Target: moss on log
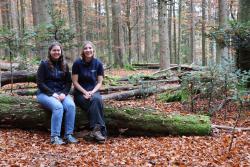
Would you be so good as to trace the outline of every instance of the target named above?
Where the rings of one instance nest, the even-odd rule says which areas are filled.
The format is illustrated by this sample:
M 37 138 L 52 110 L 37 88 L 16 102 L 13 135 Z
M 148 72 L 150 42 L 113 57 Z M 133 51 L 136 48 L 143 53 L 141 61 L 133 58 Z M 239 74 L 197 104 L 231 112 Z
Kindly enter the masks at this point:
M 106 123 L 110 134 L 118 134 L 123 133 L 124 135 L 135 136 L 153 136 L 176 135 L 209 135 L 211 131 L 211 125 L 210 118 L 206 116 L 196 115 L 166 115 L 162 113 L 155 112 L 149 111 L 145 111 L 141 109 L 123 108 L 125 109 L 117 108 L 105 107 L 104 111 L 105 113 Z M 11 96 L 4 94 L 0 94 L 0 127 L 32 129 L 43 128 L 49 129 L 50 125 L 50 112 L 46 110 L 39 105 L 34 98 L 27 97 Z M 82 128 L 86 126 L 88 122 L 86 113 L 77 108 L 76 123 L 76 130 Z

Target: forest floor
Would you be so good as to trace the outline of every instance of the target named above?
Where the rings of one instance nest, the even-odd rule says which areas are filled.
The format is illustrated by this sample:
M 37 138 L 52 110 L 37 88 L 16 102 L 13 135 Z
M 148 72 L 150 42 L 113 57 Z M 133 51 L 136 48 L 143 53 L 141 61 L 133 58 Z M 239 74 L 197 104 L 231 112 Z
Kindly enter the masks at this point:
M 109 166 L 178 166 L 182 167 L 189 166 L 220 166 L 232 167 L 236 166 L 245 167 L 250 166 L 250 131 L 236 131 L 232 136 L 232 131 L 228 130 L 215 129 L 210 136 L 176 136 L 154 137 L 127 137 L 123 136 L 115 137 L 110 136 L 104 144 L 99 144 L 87 141 L 78 137 L 79 144 L 73 145 L 67 145 L 59 146 L 51 145 L 49 139 L 49 132 L 13 129 L 0 129 L 0 166 Z M 107 101 L 108 104 L 115 106 L 134 106 L 148 108 L 156 108 L 162 112 L 186 114 L 190 114 L 187 107 L 178 102 L 166 103 L 157 102 L 155 96 L 151 96 L 145 99 L 132 99 L 124 101 Z M 231 104 L 227 112 L 226 120 L 224 116 L 225 109 L 220 110 L 213 116 L 211 120 L 213 124 L 221 125 L 234 126 L 237 115 L 237 108 L 235 104 Z M 106 74 L 121 76 L 131 75 L 133 73 L 138 73 L 151 74 L 153 70 L 134 71 L 118 70 L 110 70 Z M 250 109 L 246 109 L 242 113 L 237 126 L 240 127 L 250 127 Z M 196 106 L 200 106 L 205 105 L 203 101 L 196 101 Z M 230 144 L 232 149 L 229 150 Z

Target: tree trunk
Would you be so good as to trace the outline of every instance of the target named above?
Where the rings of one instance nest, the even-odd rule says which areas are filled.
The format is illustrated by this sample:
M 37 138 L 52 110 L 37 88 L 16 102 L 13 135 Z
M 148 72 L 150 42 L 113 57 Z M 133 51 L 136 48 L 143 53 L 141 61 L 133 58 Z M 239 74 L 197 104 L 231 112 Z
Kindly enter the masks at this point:
M 178 15 L 178 25 L 179 23 L 178 30 L 178 39 L 177 54 L 177 64 L 180 64 L 180 56 L 181 58 L 180 53 L 181 39 L 181 26 L 182 22 L 181 24 L 182 9 L 182 0 L 179 0 L 179 4 Z
M 172 19 L 173 21 L 172 16 L 172 8 L 173 4 L 169 4 L 168 7 L 168 37 L 169 43 L 168 41 L 169 45 L 169 49 L 170 59 L 170 64 L 173 64 L 174 63 L 173 59 L 174 60 L 172 52 L 173 48 L 172 50 Z
M 177 41 L 176 37 L 177 39 L 176 32 L 176 17 L 175 2 L 176 4 L 175 0 L 173 0 L 172 10 L 173 14 L 173 54 L 172 52 L 173 56 L 173 60 L 174 64 L 177 64 Z
M 75 23 L 76 18 L 74 17 L 76 16 L 74 8 L 74 4 L 73 0 L 67 0 L 68 17 L 69 25 L 70 29 L 75 33 L 76 33 L 76 28 L 77 30 Z M 75 46 L 71 48 L 69 52 L 69 53 L 68 57 L 66 53 L 66 55 L 70 60 L 72 63 L 80 53 L 79 54 L 78 49 L 75 48 Z M 77 39 L 75 38 L 73 39 L 72 39 L 71 43 L 73 44 L 77 44 Z
M 142 37 L 140 30 L 141 30 L 140 26 L 140 22 L 138 21 L 138 23 L 136 27 L 136 47 L 137 59 L 137 63 L 141 62 L 143 60 L 141 54 L 142 56 L 141 51 L 141 35 Z M 139 19 L 141 15 L 140 1 L 138 0 L 136 0 L 136 19 L 138 19 L 139 21 Z
M 169 47 L 168 30 L 168 26 L 167 9 L 167 2 L 166 2 L 163 0 L 158 0 L 158 9 L 159 15 L 158 13 L 159 30 L 159 34 L 160 52 L 160 68 L 162 69 L 166 69 L 170 67 L 170 56 Z
M 226 0 L 220 0 L 219 3 L 219 29 L 223 29 L 227 27 L 228 16 L 228 12 L 226 11 L 228 11 L 227 2 Z M 229 59 L 228 58 L 228 50 L 225 45 L 224 43 L 217 43 L 216 50 L 216 64 L 221 65 L 225 65 L 225 60 Z
M 74 0 L 75 17 L 77 36 L 77 41 L 78 43 L 82 43 L 85 39 L 86 41 L 86 35 L 84 31 L 84 20 L 85 22 L 84 18 L 83 1 L 81 0 Z M 81 51 L 81 45 L 79 49 L 78 50 L 80 54 Z
M 152 136 L 175 135 L 209 135 L 211 132 L 211 124 L 210 120 L 208 116 L 190 115 L 183 116 L 181 115 L 175 115 L 167 116 L 166 114 L 138 109 L 126 109 L 105 107 L 104 111 L 105 115 L 106 123 L 110 134 L 117 134 L 121 133 L 121 129 L 125 131 L 123 135 L 134 135 L 138 136 L 143 135 Z M 44 128 L 48 129 L 50 126 L 50 112 L 42 108 L 34 99 L 30 98 L 11 96 L 0 94 L 0 127 L 17 128 L 31 129 Z M 88 123 L 86 114 L 77 107 L 76 122 L 75 126 L 77 130 L 84 128 Z
M 205 28 L 206 22 L 206 17 L 205 13 L 207 12 L 205 12 L 206 6 L 206 0 L 202 0 L 202 31 L 201 29 L 202 33 L 202 66 L 206 66 L 207 65 L 206 56 L 206 51 L 205 53 L 206 49 L 206 37 L 205 33 L 206 27 Z
M 108 51 L 108 62 L 109 64 L 113 64 L 112 53 L 113 55 L 112 50 L 112 46 L 111 39 L 112 41 L 111 35 L 111 31 L 110 16 L 109 12 L 110 10 L 110 0 L 105 0 L 106 17 L 107 21 L 106 20 L 107 24 L 107 29 L 106 29 L 108 44 L 107 42 L 108 47 L 107 45 Z
M 193 63 L 195 59 L 194 56 L 195 54 L 194 53 L 195 51 L 194 46 L 195 48 L 194 44 L 195 32 L 194 27 L 195 29 L 194 22 L 194 7 L 193 0 L 190 0 L 190 34 L 189 38 L 190 42 L 189 41 L 190 47 L 190 53 L 188 59 L 188 63 L 191 64 Z
M 250 47 L 249 42 L 248 40 L 248 45 L 239 49 L 239 56 L 238 60 L 237 65 L 241 70 L 250 70 Z M 250 1 L 248 0 L 240 0 L 239 19 L 239 20 L 241 23 L 245 23 L 249 21 L 250 21 Z M 249 85 L 250 87 L 250 82 Z
M 3 86 L 7 84 L 13 83 L 28 82 L 36 82 L 36 72 L 21 71 L 17 71 L 12 73 L 12 78 L 11 76 L 11 72 L 5 72 L 1 74 L 1 86 Z M 12 79 L 13 77 L 13 82 L 11 81 Z
M 150 59 L 151 61 L 152 55 L 152 1 L 150 0 L 144 0 L 145 2 L 145 24 L 144 22 L 145 26 L 145 47 L 144 52 L 145 62 L 149 62 Z
M 43 24 L 47 24 L 51 21 L 51 17 L 49 16 L 48 5 L 48 1 L 42 0 L 32 0 L 32 8 L 33 22 L 33 26 L 36 28 L 41 25 Z M 38 53 L 38 55 L 42 58 L 40 59 L 45 59 L 47 56 L 47 49 L 48 43 L 44 41 L 45 42 L 36 42 L 36 46 Z
M 121 11 L 120 0 L 112 0 L 112 13 L 113 21 L 112 19 L 113 25 L 112 23 L 113 37 L 113 41 L 114 47 L 113 45 L 114 61 L 114 65 L 117 66 L 122 67 L 124 66 L 123 62 L 124 52 L 124 46 L 123 35 L 121 15 Z

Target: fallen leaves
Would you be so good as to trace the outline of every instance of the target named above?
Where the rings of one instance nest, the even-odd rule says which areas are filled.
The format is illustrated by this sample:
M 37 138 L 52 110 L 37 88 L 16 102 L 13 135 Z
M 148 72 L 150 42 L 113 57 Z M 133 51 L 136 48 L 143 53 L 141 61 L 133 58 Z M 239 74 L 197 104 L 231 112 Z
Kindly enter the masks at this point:
M 250 140 L 248 132 L 238 132 L 231 152 L 228 152 L 228 147 L 230 136 L 226 131 L 215 137 L 211 136 L 200 137 L 196 136 L 190 136 L 174 137 L 172 136 L 152 138 L 146 137 L 133 137 L 129 138 L 121 137 L 109 138 L 105 144 L 98 144 L 86 141 L 80 138 L 80 143 L 76 145 L 55 146 L 49 143 L 49 134 L 45 132 L 1 129 L 0 142 L 0 164 L 3 166 L 7 165 L 26 166 L 82 166 L 86 165 L 91 166 L 171 166 L 243 166 L 250 163 L 249 155 L 250 153 Z
M 13 129 L 0 129 L 0 166 L 144 166 L 177 166 L 181 167 L 192 166 L 240 166 L 244 167 L 250 165 L 250 131 L 241 131 L 235 132 L 231 152 L 227 151 L 231 140 L 231 131 L 221 130 L 217 129 L 216 133 L 211 136 L 184 136 L 148 137 L 134 137 L 126 138 L 122 136 L 116 137 L 110 137 L 105 144 L 98 144 L 86 141 L 79 137 L 80 144 L 74 145 L 57 146 L 49 144 L 49 132 L 33 131 L 28 131 Z M 155 95 L 145 99 L 133 99 L 126 101 L 109 101 L 108 103 L 115 106 L 123 106 L 147 108 L 153 108 L 163 112 L 169 113 L 188 114 L 188 110 L 179 103 L 160 103 L 155 100 Z M 237 108 L 232 105 L 227 113 L 227 119 L 224 121 L 224 110 L 218 113 L 212 118 L 213 123 L 233 126 L 237 112 L 235 112 Z M 249 126 L 249 111 L 245 111 L 242 118 L 239 123 L 239 126 Z M 120 71 L 120 75 L 125 75 L 126 71 Z M 198 101 L 197 104 L 201 106 L 205 104 Z

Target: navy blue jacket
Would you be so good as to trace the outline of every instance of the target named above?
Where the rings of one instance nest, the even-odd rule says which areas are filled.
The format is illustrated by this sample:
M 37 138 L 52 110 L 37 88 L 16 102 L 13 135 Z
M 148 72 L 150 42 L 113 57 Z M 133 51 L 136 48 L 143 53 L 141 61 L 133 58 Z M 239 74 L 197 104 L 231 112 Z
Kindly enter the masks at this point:
M 66 72 L 64 73 L 61 69 L 60 63 L 58 62 L 53 62 L 54 68 L 52 69 L 49 68 L 49 64 L 48 61 L 41 61 L 40 65 L 37 72 L 37 84 L 39 91 L 37 92 L 41 92 L 46 94 L 49 96 L 53 95 L 53 93 L 57 93 L 58 94 L 63 93 L 66 95 L 68 94 L 71 88 L 72 83 L 71 78 L 71 74 L 70 74 L 68 66 L 66 68 Z
M 85 62 L 83 59 L 79 58 L 73 64 L 72 69 L 72 73 L 73 75 L 76 74 L 78 75 L 78 82 L 86 91 L 90 91 L 93 90 L 97 83 L 97 77 L 100 76 L 104 76 L 104 72 L 103 65 L 99 59 L 94 58 L 89 62 Z M 77 94 L 82 94 L 79 90 L 75 89 L 74 93 Z

